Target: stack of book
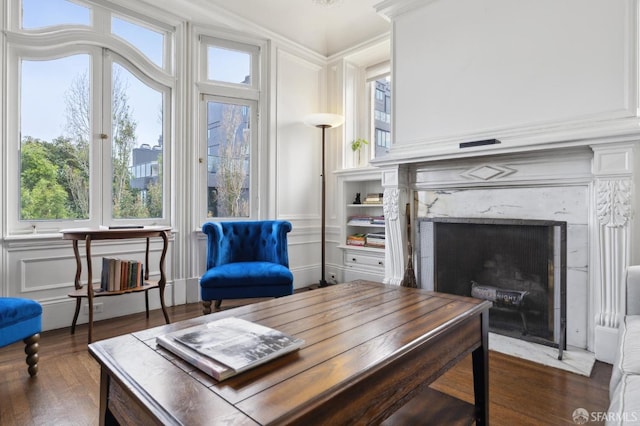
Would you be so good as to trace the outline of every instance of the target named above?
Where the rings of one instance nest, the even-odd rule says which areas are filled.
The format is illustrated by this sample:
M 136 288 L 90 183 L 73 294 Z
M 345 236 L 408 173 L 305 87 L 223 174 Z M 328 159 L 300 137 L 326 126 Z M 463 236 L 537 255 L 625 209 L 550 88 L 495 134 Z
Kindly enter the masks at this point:
M 373 219 L 369 216 L 356 215 L 356 216 L 350 216 L 347 224 L 351 226 L 366 226 L 371 224 Z
M 105 292 L 124 291 L 141 287 L 143 284 L 143 269 L 141 261 L 125 260 L 114 258 L 103 257 L 101 281 L 100 289 Z
M 376 225 L 383 225 L 385 224 L 385 220 L 384 216 L 375 216 L 370 218 L 371 220 L 371 224 Z
M 360 246 L 365 246 L 365 238 L 366 238 L 365 234 L 359 233 L 355 233 L 357 234 L 349 235 L 347 238 L 347 245 Z
M 229 317 L 170 333 L 156 338 L 156 343 L 208 374 L 217 380 L 221 381 L 232 376 L 298 349 L 304 344 L 304 340 L 290 336 L 274 329 L 234 317 Z
M 366 246 L 370 247 L 379 248 L 385 248 L 385 233 L 383 232 L 375 232 L 373 233 L 367 233 L 366 236 Z
M 383 193 L 368 193 L 365 200 L 362 202 L 365 204 L 382 204 L 383 202 Z

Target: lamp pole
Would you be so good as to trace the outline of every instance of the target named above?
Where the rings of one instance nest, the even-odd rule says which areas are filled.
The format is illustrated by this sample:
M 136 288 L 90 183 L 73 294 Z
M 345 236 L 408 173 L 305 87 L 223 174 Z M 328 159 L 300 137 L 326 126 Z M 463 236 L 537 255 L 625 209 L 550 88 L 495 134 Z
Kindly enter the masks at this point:
M 331 127 L 330 125 L 325 124 L 316 126 L 322 129 L 322 168 L 321 172 L 322 180 L 321 178 L 322 184 L 321 195 L 322 199 L 321 208 L 322 209 L 321 216 L 321 278 L 319 282 L 319 287 L 327 287 L 328 285 L 325 279 L 325 244 L 326 210 L 326 189 L 325 166 L 325 133 L 326 129 Z
M 344 118 L 340 115 L 325 113 L 318 113 L 309 115 L 305 118 L 304 123 L 310 126 L 322 129 L 322 148 L 321 183 L 321 270 L 321 278 L 319 282 L 319 287 L 326 287 L 328 284 L 325 278 L 325 251 L 326 239 L 325 235 L 326 221 L 326 187 L 325 164 L 325 159 L 326 129 L 339 126 L 343 124 Z

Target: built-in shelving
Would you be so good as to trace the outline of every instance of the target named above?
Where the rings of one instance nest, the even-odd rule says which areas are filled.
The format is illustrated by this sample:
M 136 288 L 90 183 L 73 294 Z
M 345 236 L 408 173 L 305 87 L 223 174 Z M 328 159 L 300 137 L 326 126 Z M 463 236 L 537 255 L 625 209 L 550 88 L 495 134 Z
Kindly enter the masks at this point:
M 358 169 L 338 172 L 338 180 L 342 193 L 343 208 L 341 242 L 338 246 L 343 252 L 344 280 L 348 281 L 356 279 L 369 279 L 380 281 L 384 278 L 385 238 L 385 223 L 382 196 L 379 202 L 371 203 L 366 202 L 367 194 L 382 194 L 381 175 L 378 169 L 369 168 L 364 170 Z M 357 193 L 362 203 L 355 203 Z

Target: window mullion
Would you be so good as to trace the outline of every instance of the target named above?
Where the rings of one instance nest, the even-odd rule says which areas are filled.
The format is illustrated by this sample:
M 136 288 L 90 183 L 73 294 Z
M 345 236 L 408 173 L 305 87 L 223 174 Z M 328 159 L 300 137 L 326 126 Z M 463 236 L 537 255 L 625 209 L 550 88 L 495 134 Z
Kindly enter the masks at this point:
M 99 176 L 100 187 L 99 191 L 101 202 L 100 219 L 100 223 L 106 225 L 111 223 L 112 199 L 112 168 L 111 153 L 113 137 L 112 110 L 112 60 L 110 55 L 108 49 L 103 49 L 98 69 L 100 69 L 99 84 L 99 88 L 95 93 L 100 93 L 100 97 L 96 101 L 99 113 L 99 130 L 95 135 L 95 146 L 98 147 L 100 170 L 95 176 Z

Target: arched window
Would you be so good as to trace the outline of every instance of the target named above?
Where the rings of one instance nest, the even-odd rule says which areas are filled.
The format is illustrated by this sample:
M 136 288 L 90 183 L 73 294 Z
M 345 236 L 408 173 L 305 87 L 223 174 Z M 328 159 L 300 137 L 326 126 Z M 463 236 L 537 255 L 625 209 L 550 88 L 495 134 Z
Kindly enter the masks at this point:
M 6 33 L 7 47 L 7 76 L 9 83 L 8 144 L 16 148 L 8 151 L 9 179 L 8 198 L 16 207 L 8 211 L 9 232 L 18 233 L 37 229 L 56 230 L 63 227 L 109 225 L 123 221 L 139 223 L 170 223 L 168 160 L 171 154 L 172 124 L 170 113 L 174 83 L 174 26 L 119 9 L 115 11 L 92 2 L 57 0 L 10 0 L 9 29 Z M 134 171 L 149 167 L 158 172 L 142 176 Z

